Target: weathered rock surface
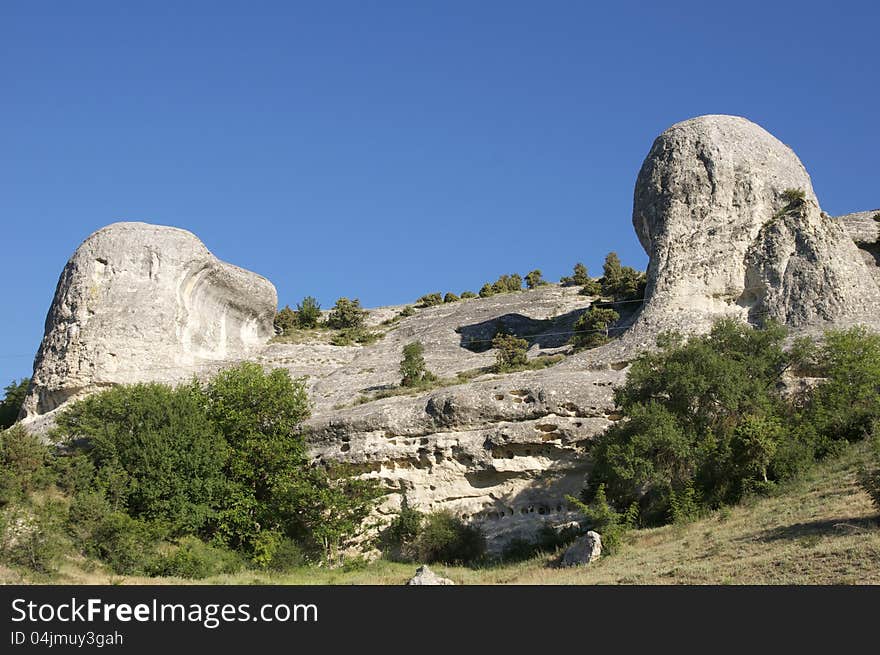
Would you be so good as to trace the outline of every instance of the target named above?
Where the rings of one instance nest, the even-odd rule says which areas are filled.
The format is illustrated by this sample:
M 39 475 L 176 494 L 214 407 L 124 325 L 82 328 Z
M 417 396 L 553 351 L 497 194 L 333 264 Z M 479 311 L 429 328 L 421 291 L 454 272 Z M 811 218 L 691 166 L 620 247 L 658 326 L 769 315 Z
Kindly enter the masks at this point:
M 435 573 L 426 565 L 418 566 L 415 575 L 405 584 L 409 586 L 441 586 L 456 585 L 452 580 L 439 576 Z
M 565 550 L 560 564 L 564 567 L 568 567 L 589 565 L 600 557 L 602 552 L 602 547 L 601 536 L 596 532 L 590 531 L 580 537 Z
M 28 417 L 45 414 L 71 399 L 112 384 L 148 381 L 175 381 L 191 377 L 195 373 L 214 370 L 222 363 L 251 356 L 274 334 L 273 320 L 278 301 L 274 287 L 267 279 L 216 259 L 194 234 L 175 228 L 130 222 L 111 224 L 89 236 L 75 252 L 62 272 L 46 322 L 45 334 L 36 357 L 32 383 L 24 408 Z
M 880 208 L 872 211 L 855 213 L 841 216 L 836 219 L 855 243 L 863 260 L 870 270 L 876 283 L 880 286 Z
M 512 537 L 532 538 L 542 526 L 556 526 L 579 518 L 564 498 L 579 493 L 589 474 L 591 440 L 616 420 L 612 389 L 624 381 L 629 360 L 654 343 L 658 331 L 674 329 L 697 334 L 722 315 L 756 323 L 772 317 L 802 330 L 860 322 L 876 326 L 880 307 L 880 226 L 869 212 L 832 219 L 821 212 L 807 172 L 792 151 L 761 128 L 737 116 L 705 116 L 674 125 L 656 140 L 637 178 L 632 222 L 650 257 L 647 300 L 641 310 L 622 305 L 624 337 L 602 347 L 575 354 L 547 369 L 502 375 L 487 372 L 495 357 L 490 341 L 500 326 L 530 340 L 529 358 L 570 352 L 566 344 L 575 322 L 594 300 L 557 285 L 424 309 L 387 327 L 379 324 L 396 315 L 401 307 L 372 309 L 367 322 L 387 334 L 370 346 L 337 347 L 324 344 L 268 344 L 276 302 L 274 288 L 265 279 L 216 260 L 194 236 L 181 230 L 132 223 L 111 225 L 92 236 L 75 253 L 61 277 L 38 357 L 26 409 L 31 421 L 69 399 L 110 384 L 149 380 L 173 381 L 212 372 L 237 360 L 249 359 L 306 377 L 314 412 L 306 427 L 314 460 L 347 463 L 363 475 L 381 480 L 389 494 L 379 512 L 387 517 L 396 513 L 403 496 L 417 510 L 447 510 L 482 527 L 494 552 Z M 450 382 L 450 386 L 377 400 L 373 396 L 397 386 L 402 347 L 413 341 L 423 342 L 428 370 Z M 803 191 L 803 201 L 792 202 L 783 193 L 790 188 Z M 582 554 L 590 559 L 595 547 L 583 541 Z
M 727 316 L 757 322 L 772 318 L 792 326 L 872 317 L 880 299 L 880 289 L 853 242 L 837 222 L 821 212 L 807 172 L 793 151 L 760 127 L 743 118 L 731 116 L 703 116 L 673 125 L 656 139 L 639 173 L 634 196 L 633 223 L 640 240 L 650 257 L 645 305 L 628 338 L 648 343 L 659 330 L 705 331 L 716 318 Z M 790 203 L 784 192 L 790 188 L 804 193 L 803 203 Z

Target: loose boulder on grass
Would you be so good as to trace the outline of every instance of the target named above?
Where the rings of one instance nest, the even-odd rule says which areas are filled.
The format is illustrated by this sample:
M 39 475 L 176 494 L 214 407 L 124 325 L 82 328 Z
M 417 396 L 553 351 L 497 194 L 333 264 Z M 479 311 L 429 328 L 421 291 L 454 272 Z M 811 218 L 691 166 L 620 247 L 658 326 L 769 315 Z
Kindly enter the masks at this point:
M 450 579 L 441 577 L 436 574 L 425 564 L 417 568 L 415 575 L 405 584 L 408 586 L 433 586 L 454 585 L 455 583 Z
M 590 531 L 576 540 L 564 553 L 561 564 L 564 567 L 584 566 L 590 564 L 596 560 L 601 556 L 602 548 L 601 536 L 594 531 Z

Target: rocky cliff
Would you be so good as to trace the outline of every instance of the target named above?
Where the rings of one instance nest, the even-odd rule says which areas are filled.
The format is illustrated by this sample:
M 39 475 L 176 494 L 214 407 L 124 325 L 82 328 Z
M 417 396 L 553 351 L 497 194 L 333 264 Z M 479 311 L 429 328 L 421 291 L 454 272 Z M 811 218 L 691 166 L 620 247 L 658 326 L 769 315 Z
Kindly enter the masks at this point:
M 27 410 L 30 422 L 69 399 L 109 384 L 151 379 L 174 380 L 247 358 L 306 377 L 315 410 L 306 427 L 315 461 L 345 461 L 365 475 L 381 479 L 390 493 L 380 513 L 393 514 L 404 496 L 418 509 L 447 509 L 482 526 L 496 548 L 512 536 L 528 537 L 544 524 L 560 524 L 574 517 L 563 498 L 580 491 L 588 474 L 591 439 L 617 419 L 611 390 L 625 379 L 627 363 L 663 330 L 704 331 L 717 317 L 728 316 L 758 324 L 772 317 L 798 330 L 860 322 L 875 325 L 880 302 L 878 224 L 871 212 L 833 219 L 822 212 L 806 171 L 792 150 L 749 120 L 728 116 L 704 116 L 674 125 L 656 139 L 639 173 L 634 196 L 633 225 L 650 258 L 645 304 L 622 306 L 621 339 L 602 347 L 572 355 L 566 343 L 577 318 L 594 299 L 556 285 L 425 309 L 382 329 L 383 338 L 368 347 L 269 343 L 275 291 L 265 279 L 216 260 L 192 234 L 141 224 L 116 224 L 94 234 L 77 250 L 61 277 L 36 364 Z M 494 357 L 490 340 L 500 326 L 530 341 L 529 358 L 562 353 L 569 356 L 551 368 L 504 375 L 486 372 Z M 427 367 L 450 384 L 431 391 L 375 399 L 398 384 L 402 346 L 416 339 L 424 344 Z M 375 326 L 396 312 L 374 309 L 369 320 Z
M 132 222 L 112 224 L 92 234 L 79 246 L 63 270 L 46 321 L 45 333 L 36 357 L 31 386 L 23 410 L 31 420 L 52 411 L 69 400 L 112 384 L 152 381 L 177 381 L 229 360 L 250 356 L 273 335 L 273 319 L 277 304 L 275 288 L 267 279 L 216 259 L 195 235 L 180 229 Z

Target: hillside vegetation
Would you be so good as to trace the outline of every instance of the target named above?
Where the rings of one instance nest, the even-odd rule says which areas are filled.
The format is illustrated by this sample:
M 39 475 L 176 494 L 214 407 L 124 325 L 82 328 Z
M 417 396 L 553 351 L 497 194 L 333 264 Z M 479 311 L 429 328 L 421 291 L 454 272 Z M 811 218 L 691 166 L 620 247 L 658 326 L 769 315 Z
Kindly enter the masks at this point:
M 869 465 L 872 457 L 868 443 L 857 443 L 835 458 L 824 462 L 797 481 L 785 484 L 769 497 L 750 499 L 740 506 L 724 509 L 692 523 L 633 531 L 618 555 L 602 558 L 587 568 L 563 569 L 554 567 L 556 553 L 543 554 L 516 564 L 479 568 L 434 566 L 436 572 L 461 584 L 880 584 L 880 521 L 870 498 L 856 482 L 861 468 Z M 367 565 L 357 560 L 337 569 L 301 567 L 282 574 L 250 571 L 233 575 L 219 575 L 198 582 L 208 584 L 403 584 L 412 574 L 415 566 L 381 560 Z M 90 568 L 83 559 L 71 557 L 52 576 L 0 567 L 0 582 L 119 584 L 193 583 L 179 578 L 152 578 L 119 576 L 102 567 Z

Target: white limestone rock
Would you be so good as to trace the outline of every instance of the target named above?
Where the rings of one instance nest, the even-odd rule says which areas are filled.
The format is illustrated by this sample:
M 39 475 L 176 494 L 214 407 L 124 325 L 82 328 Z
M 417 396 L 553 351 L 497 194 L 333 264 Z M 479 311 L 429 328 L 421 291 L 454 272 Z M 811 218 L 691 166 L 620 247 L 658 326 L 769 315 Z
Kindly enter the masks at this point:
M 120 222 L 104 227 L 87 238 L 74 253 L 61 274 L 45 326 L 45 334 L 36 357 L 32 383 L 22 412 L 32 421 L 72 399 L 113 384 L 152 381 L 178 381 L 226 362 L 249 357 L 273 335 L 273 320 L 278 301 L 274 287 L 266 278 L 216 259 L 193 233 L 180 229 L 135 222 Z
M 672 125 L 656 139 L 638 175 L 634 197 L 633 222 L 640 241 L 650 257 L 645 305 L 627 340 L 649 341 L 661 330 L 678 329 L 689 333 L 705 331 L 720 316 L 757 322 L 771 317 L 794 327 L 815 322 L 831 323 L 870 315 L 880 300 L 880 289 L 851 239 L 836 221 L 821 212 L 808 173 L 792 150 L 759 126 L 741 117 L 710 114 Z M 805 201 L 791 208 L 784 192 L 791 189 L 802 191 Z

